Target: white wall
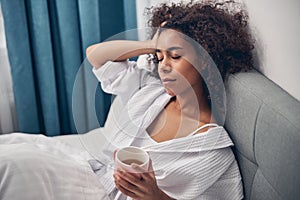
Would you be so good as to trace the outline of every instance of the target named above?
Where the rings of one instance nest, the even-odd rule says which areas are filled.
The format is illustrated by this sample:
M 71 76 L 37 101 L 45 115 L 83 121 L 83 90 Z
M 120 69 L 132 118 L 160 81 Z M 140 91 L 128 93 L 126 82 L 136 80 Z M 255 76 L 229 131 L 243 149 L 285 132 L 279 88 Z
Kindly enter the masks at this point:
M 300 27 L 300 0 L 244 0 L 248 10 L 250 18 L 250 22 L 257 38 L 258 52 L 260 57 L 259 70 L 270 79 L 276 83 L 293 96 L 299 100 L 300 100 Z
M 259 56 L 260 63 L 259 64 L 259 70 L 270 79 L 280 86 L 294 97 L 300 100 L 300 39 L 300 13 L 300 0 L 237 0 L 245 3 L 250 17 L 250 23 L 254 31 L 255 36 L 257 40 L 257 49 Z M 145 26 L 147 19 L 142 15 L 145 7 L 149 7 L 168 0 L 152 0 L 146 1 L 136 0 L 137 5 L 138 27 L 140 28 Z M 178 0 L 174 1 L 172 2 L 178 2 Z
M 139 30 L 138 32 L 139 38 L 140 40 L 144 40 L 149 39 L 148 31 L 148 29 L 144 29 L 145 27 L 149 28 L 148 27 L 147 23 L 149 19 L 147 15 L 146 17 L 145 10 L 147 8 L 149 8 L 153 6 L 156 6 L 162 3 L 166 2 L 166 0 L 136 0 L 136 4 L 137 22 L 137 26 Z

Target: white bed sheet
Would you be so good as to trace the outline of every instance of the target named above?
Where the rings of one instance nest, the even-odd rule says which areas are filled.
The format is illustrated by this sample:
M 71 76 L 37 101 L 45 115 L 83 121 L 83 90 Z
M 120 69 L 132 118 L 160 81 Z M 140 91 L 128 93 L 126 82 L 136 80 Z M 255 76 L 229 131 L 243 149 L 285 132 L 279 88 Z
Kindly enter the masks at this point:
M 85 150 L 90 150 L 93 154 L 100 151 L 105 138 L 99 133 L 100 129 L 96 129 L 84 135 L 77 135 L 61 136 L 53 138 L 46 137 L 42 135 L 33 135 L 17 133 L 0 136 L 0 200 L 35 200 L 46 199 L 65 200 L 69 199 L 76 200 L 80 200 L 108 199 L 108 198 L 97 176 L 95 175 L 87 161 L 92 156 Z
M 54 138 L 66 143 L 75 148 L 82 151 L 87 151 L 91 153 L 92 154 L 96 154 L 101 153 L 103 145 L 106 141 L 106 137 L 104 136 L 103 131 L 104 128 L 98 128 L 93 130 L 92 130 L 87 133 L 83 134 L 78 134 L 68 135 L 58 136 L 54 137 Z

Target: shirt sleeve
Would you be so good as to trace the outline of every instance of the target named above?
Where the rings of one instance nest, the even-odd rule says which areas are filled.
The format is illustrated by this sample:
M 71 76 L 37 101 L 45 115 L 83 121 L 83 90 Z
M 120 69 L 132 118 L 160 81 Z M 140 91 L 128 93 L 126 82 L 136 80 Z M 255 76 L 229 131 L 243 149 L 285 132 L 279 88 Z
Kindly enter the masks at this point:
M 138 67 L 136 61 L 128 61 L 116 62 L 109 61 L 102 66 L 98 69 L 93 68 L 93 72 L 97 78 L 101 83 L 102 90 L 108 93 L 120 96 L 125 101 L 129 99 L 133 94 L 144 86 L 153 83 L 158 79 L 150 75 L 150 72 L 142 68 Z

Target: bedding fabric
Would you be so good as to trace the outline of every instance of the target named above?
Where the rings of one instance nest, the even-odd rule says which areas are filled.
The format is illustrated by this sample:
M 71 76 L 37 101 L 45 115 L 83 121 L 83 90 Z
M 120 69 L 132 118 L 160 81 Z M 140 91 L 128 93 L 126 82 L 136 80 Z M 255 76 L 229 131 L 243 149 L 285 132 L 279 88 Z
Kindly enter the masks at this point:
M 109 199 L 90 166 L 86 160 L 90 159 L 90 155 L 85 151 L 80 151 L 68 145 L 53 138 L 49 138 L 42 135 L 32 135 L 17 133 L 0 136 L 0 200 L 46 200 L 50 199 L 61 200 L 88 200 Z

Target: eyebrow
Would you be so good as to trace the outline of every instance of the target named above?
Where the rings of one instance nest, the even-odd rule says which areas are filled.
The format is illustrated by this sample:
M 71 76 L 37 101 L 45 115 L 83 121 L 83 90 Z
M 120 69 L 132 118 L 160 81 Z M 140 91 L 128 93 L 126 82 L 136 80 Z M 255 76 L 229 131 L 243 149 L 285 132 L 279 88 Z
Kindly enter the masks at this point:
M 166 50 L 168 52 L 180 49 L 184 49 L 182 47 L 174 46 L 175 47 L 171 47 Z M 156 52 L 161 52 L 161 49 L 156 49 Z

